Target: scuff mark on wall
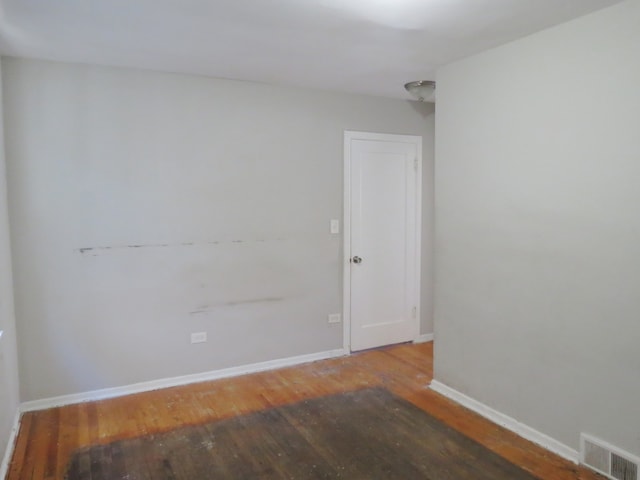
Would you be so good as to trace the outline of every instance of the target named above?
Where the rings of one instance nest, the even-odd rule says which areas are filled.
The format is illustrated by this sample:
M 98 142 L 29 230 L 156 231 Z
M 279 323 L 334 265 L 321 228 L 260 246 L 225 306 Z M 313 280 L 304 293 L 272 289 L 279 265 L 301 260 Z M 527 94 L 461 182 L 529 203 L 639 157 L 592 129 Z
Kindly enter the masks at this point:
M 245 300 L 231 301 L 224 304 L 226 306 L 234 306 L 247 304 L 264 303 L 270 303 L 284 301 L 284 298 L 280 297 L 268 297 L 262 298 Z
M 263 298 L 250 299 L 242 300 L 238 300 L 226 302 L 214 305 L 205 305 L 201 306 L 194 310 L 189 312 L 190 315 L 197 315 L 206 314 L 214 310 L 219 308 L 230 307 L 253 304 L 264 303 L 270 303 L 281 302 L 286 299 L 282 297 L 265 297 Z
M 186 246 L 193 245 L 193 243 L 183 243 L 174 245 L 166 244 L 135 244 L 115 246 L 107 246 L 87 247 L 83 247 L 76 250 L 81 254 L 103 251 L 116 250 L 126 249 L 149 248 L 157 248 L 175 246 Z
M 193 242 L 182 242 L 173 244 L 169 243 L 147 244 L 140 244 L 118 245 L 106 246 L 82 247 L 75 250 L 77 252 L 81 254 L 91 254 L 93 257 L 100 253 L 105 253 L 111 251 L 130 249 L 151 248 L 182 247 L 196 246 L 200 244 Z M 205 242 L 199 245 L 212 245 L 235 244 L 262 243 L 273 241 L 274 242 L 286 241 L 282 238 L 268 239 L 261 238 L 254 240 L 249 240 L 235 239 L 228 241 L 222 241 L 216 240 Z

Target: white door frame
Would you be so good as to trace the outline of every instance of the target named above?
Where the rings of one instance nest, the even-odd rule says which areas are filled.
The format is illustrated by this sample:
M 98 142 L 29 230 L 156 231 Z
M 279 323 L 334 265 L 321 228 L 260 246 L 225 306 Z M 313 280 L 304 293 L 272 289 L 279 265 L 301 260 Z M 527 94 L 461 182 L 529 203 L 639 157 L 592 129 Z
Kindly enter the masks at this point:
M 385 134 L 345 130 L 344 135 L 344 196 L 343 229 L 343 346 L 345 351 L 351 352 L 351 248 L 351 140 L 360 140 L 412 143 L 416 145 L 416 197 L 415 240 L 416 264 L 414 286 L 414 304 L 416 308 L 416 315 L 418 326 L 420 322 L 420 293 L 422 210 L 422 137 L 413 135 Z M 419 328 L 416 334 L 416 339 L 419 335 Z

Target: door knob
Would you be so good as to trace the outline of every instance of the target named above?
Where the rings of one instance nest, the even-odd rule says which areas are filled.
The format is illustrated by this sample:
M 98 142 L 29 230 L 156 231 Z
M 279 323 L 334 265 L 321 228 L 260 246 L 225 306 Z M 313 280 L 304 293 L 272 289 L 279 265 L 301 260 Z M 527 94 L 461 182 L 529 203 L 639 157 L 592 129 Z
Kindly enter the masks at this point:
M 356 264 L 358 264 L 362 263 L 362 258 L 358 256 L 354 256 L 352 259 L 352 262 Z

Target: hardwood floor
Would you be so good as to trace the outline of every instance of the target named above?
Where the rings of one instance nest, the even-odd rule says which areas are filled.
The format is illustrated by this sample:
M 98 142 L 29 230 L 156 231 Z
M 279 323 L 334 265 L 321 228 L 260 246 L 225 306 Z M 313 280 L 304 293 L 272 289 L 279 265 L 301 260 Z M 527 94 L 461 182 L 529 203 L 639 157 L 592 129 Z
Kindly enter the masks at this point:
M 63 479 L 68 461 L 75 450 L 81 447 L 170 430 L 186 424 L 195 424 L 239 415 L 310 398 L 373 386 L 382 386 L 402 397 L 541 479 L 558 480 L 578 479 L 587 480 L 604 478 L 566 461 L 498 426 L 430 390 L 428 385 L 432 378 L 433 343 L 415 345 L 407 344 L 359 353 L 351 356 L 239 377 L 177 387 L 112 399 L 78 404 L 24 414 L 7 480 L 38 480 Z

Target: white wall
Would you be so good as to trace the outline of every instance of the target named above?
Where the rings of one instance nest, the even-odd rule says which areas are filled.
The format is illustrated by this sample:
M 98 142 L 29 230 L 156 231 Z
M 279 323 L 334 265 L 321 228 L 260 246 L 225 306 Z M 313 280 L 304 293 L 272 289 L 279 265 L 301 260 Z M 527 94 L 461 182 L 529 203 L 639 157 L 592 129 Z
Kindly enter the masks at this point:
M 435 180 L 434 176 L 435 170 L 435 112 L 426 117 L 425 122 L 426 129 L 423 138 L 422 200 L 422 229 L 421 236 L 422 240 L 421 259 L 421 325 L 420 330 L 422 334 L 433 334 L 434 328 L 434 304 L 433 300 L 434 288 L 434 273 L 435 269 L 434 262 L 434 214 Z
M 329 219 L 342 217 L 342 146 L 344 129 L 422 135 L 429 133 L 430 108 L 410 102 L 188 76 L 4 58 L 6 111 L 8 120 L 7 148 L 22 391 L 24 401 L 342 348 L 342 326 L 327 326 L 327 314 L 341 311 L 341 235 L 329 235 Z M 209 343 L 189 345 L 189 333 L 207 331 Z
M 436 210 L 435 377 L 440 381 L 576 449 L 580 431 L 589 432 L 635 454 L 640 454 L 640 37 L 640 1 L 632 0 L 445 67 L 438 73 L 438 101 L 436 121 Z
M 13 297 L 12 275 L 7 198 L 7 189 L 5 173 L 5 164 L 3 126 L 3 120 L 0 114 L 0 329 L 3 333 L 0 339 L 0 463 L 6 449 L 19 404 L 18 369 L 16 351 L 16 342 Z M 0 107 L 2 102 L 0 97 Z M 0 478 L 2 473 L 0 468 Z

